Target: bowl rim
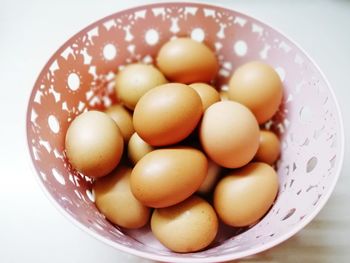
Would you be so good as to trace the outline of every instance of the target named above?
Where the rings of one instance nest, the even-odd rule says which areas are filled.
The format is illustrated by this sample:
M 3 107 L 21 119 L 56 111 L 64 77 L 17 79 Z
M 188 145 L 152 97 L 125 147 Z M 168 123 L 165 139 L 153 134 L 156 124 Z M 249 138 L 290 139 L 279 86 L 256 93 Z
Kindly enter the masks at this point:
M 25 130 L 26 145 L 28 157 L 27 161 L 30 163 L 32 174 L 36 179 L 42 190 L 50 201 L 65 218 L 76 226 L 96 239 L 106 244 L 123 252 L 151 260 L 166 262 L 185 263 L 190 261 L 194 263 L 199 263 L 220 262 L 238 259 L 253 255 L 269 249 L 289 239 L 312 221 L 325 205 L 333 192 L 342 170 L 344 160 L 345 144 L 344 124 L 341 109 L 332 87 L 328 79 L 318 65 L 301 46 L 286 34 L 277 28 L 256 17 L 224 5 L 223 3 L 213 4 L 204 3 L 197 0 L 187 2 L 183 1 L 155 2 L 142 5 L 136 5 L 113 13 L 95 21 L 76 33 L 61 45 L 48 60 L 38 76 L 27 100 Z M 58 202 L 53 198 L 39 176 L 39 172 L 34 165 L 30 144 L 27 127 L 31 120 L 29 106 L 35 95 L 34 88 L 38 85 L 41 78 L 58 55 L 66 48 L 65 45 L 82 33 L 95 27 L 103 21 L 107 21 L 115 16 L 139 10 L 143 8 L 156 7 L 173 6 L 175 5 L 193 5 L 204 8 L 216 8 L 233 11 L 241 16 L 257 22 L 271 29 L 287 39 L 291 43 L 302 52 L 305 57 L 310 61 L 317 70 L 325 82 L 328 88 L 336 109 L 336 117 L 339 121 L 339 129 L 338 133 L 339 137 L 339 158 L 334 177 L 328 190 L 313 211 L 305 217 L 303 221 L 295 226 L 289 231 L 277 238 L 267 242 L 258 247 L 249 249 L 239 252 L 231 252 L 230 254 L 224 255 L 201 257 L 196 257 L 186 256 L 178 257 L 162 255 L 157 255 L 153 253 L 142 251 L 116 243 L 105 237 L 95 232 L 81 223 L 60 206 Z

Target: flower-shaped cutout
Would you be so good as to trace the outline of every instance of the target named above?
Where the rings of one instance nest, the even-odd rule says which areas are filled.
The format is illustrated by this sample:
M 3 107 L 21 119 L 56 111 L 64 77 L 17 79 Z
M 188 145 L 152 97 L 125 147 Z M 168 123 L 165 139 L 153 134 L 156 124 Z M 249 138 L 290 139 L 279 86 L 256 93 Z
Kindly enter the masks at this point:
M 53 87 L 61 96 L 60 100 L 62 104 L 62 109 L 68 111 L 70 115 L 76 115 L 82 111 L 80 104 L 86 102 L 81 99 L 85 97 L 85 93 L 88 92 L 93 81 L 93 75 L 89 73 L 90 66 L 84 63 L 84 56 L 80 54 L 74 54 L 76 55 L 69 54 L 66 60 L 62 55 L 57 59 L 58 69 L 54 71 Z
M 106 74 L 110 72 L 116 72 L 119 65 L 125 63 L 126 58 L 129 57 L 129 53 L 127 49 L 127 45 L 124 43 L 126 35 L 125 31 L 121 27 L 113 26 L 108 29 L 102 24 L 98 29 L 98 35 L 92 37 L 91 44 L 87 48 L 87 53 L 92 57 L 91 64 L 96 67 L 96 74 L 101 75 Z
M 206 14 L 203 9 L 197 9 L 193 12 L 187 13 L 184 19 L 179 20 L 178 24 L 182 31 L 185 32 L 185 36 L 190 37 L 199 42 L 203 42 L 207 45 L 214 50 L 215 46 L 214 45 L 217 39 L 217 35 L 220 31 L 220 27 L 219 23 L 212 22 L 215 18 L 214 16 Z M 217 34 L 208 34 L 208 32 L 217 32 Z M 202 26 L 205 25 L 205 27 Z
M 141 58 L 147 56 L 155 57 L 160 48 L 164 43 L 170 39 L 173 34 L 170 30 L 171 20 L 165 18 L 161 14 L 157 14 L 148 9 L 147 15 L 143 18 L 139 18 L 135 20 L 130 30 L 131 33 L 134 37 L 133 44 L 135 45 L 135 49 L 136 57 Z M 147 25 L 145 28 L 145 23 Z

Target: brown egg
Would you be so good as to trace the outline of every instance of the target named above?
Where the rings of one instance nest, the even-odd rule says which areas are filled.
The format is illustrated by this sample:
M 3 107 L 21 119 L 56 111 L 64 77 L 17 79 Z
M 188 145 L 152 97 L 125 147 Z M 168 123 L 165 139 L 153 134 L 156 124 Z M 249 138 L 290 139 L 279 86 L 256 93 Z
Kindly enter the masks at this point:
M 202 199 L 196 196 L 191 196 L 191 197 L 176 205 L 170 207 L 157 209 L 153 212 L 151 220 L 151 228 L 153 233 L 162 244 L 171 250 L 175 252 L 185 253 L 198 251 L 206 247 L 215 239 L 218 229 L 218 220 L 215 212 L 211 205 Z
M 208 194 L 211 192 L 220 176 L 221 167 L 217 165 L 217 164 L 210 160 L 208 162 L 208 171 L 206 177 L 204 181 L 201 185 L 197 191 L 197 193 L 204 194 Z
M 147 206 L 157 208 L 170 206 L 178 203 L 186 199 L 197 190 L 204 180 L 207 173 L 207 160 L 204 154 L 200 151 L 193 148 L 184 148 L 171 148 L 154 150 L 143 157 L 135 166 L 132 172 L 131 179 L 131 188 L 133 193 L 137 199 Z
M 143 226 L 148 222 L 150 215 L 150 209 L 139 202 L 133 195 L 130 188 L 130 178 L 131 170 L 130 168 L 121 166 L 110 174 L 94 182 L 93 189 L 95 196 L 95 202 L 97 207 L 106 218 L 113 223 L 126 228 L 139 228 Z
M 74 119 L 67 130 L 65 141 L 66 153 L 71 165 L 80 172 L 89 177 L 100 177 L 108 174 L 117 166 L 121 158 L 123 151 L 123 137 L 116 123 L 107 114 L 97 111 L 90 111 L 83 113 Z
M 115 121 L 119 128 L 121 132 L 125 142 L 128 142 L 131 136 L 134 132 L 134 130 L 132 120 L 132 114 L 121 105 L 112 105 L 112 106 L 108 108 L 105 112 L 106 113 Z
M 197 92 L 201 99 L 203 106 L 203 111 L 205 111 L 208 107 L 216 102 L 220 101 L 220 96 L 217 90 L 213 87 L 207 84 L 203 83 L 194 83 L 189 85 L 192 88 Z
M 128 65 L 116 75 L 116 93 L 121 102 L 129 109 L 133 110 L 136 105 L 138 101 L 146 92 L 155 87 L 162 84 L 166 83 L 167 81 L 162 73 L 154 66 L 138 63 Z
M 194 130 L 202 115 L 202 105 L 201 100 L 197 92 L 190 88 L 186 85 L 177 83 L 170 83 L 156 87 L 145 94 L 140 100 L 136 106 L 134 111 L 133 120 L 134 127 L 139 136 L 150 145 L 155 146 L 162 146 L 176 143 L 184 139 Z
M 228 93 L 230 99 L 243 104 L 249 108 L 254 114 L 260 125 L 270 119 L 277 111 L 282 100 L 283 89 L 281 80 L 276 71 L 270 65 L 257 61 L 253 61 L 240 66 L 233 74 L 229 82 L 229 89 Z
M 128 144 L 128 158 L 133 162 L 131 163 L 135 164 L 144 156 L 148 153 L 154 150 L 154 148 L 148 144 L 138 136 L 139 135 L 135 132 L 131 137 Z
M 243 166 L 252 160 L 257 151 L 259 144 L 259 126 L 254 116 L 248 108 L 241 104 L 231 101 L 221 101 L 212 105 L 205 111 L 199 131 L 200 139 L 203 148 L 206 153 L 213 161 L 222 166 L 228 168 L 237 168 Z
M 196 82 L 209 82 L 215 78 L 219 68 L 217 59 L 214 52 L 204 44 L 188 38 L 178 38 L 169 41 L 162 46 L 157 56 L 157 64 L 159 68 L 168 79 L 174 82 L 178 82 L 188 84 Z
M 261 130 L 260 133 L 260 142 L 259 147 L 254 159 L 257 161 L 264 162 L 271 165 L 277 160 L 280 154 L 280 142 L 277 136 L 273 132 L 266 130 Z
M 274 169 L 267 164 L 258 162 L 253 162 L 244 167 L 243 168 L 231 171 L 227 176 L 220 180 L 214 191 L 214 206 L 217 213 L 223 222 L 231 226 L 238 227 L 248 226 L 255 223 L 266 214 L 273 203 L 278 191 L 278 177 Z

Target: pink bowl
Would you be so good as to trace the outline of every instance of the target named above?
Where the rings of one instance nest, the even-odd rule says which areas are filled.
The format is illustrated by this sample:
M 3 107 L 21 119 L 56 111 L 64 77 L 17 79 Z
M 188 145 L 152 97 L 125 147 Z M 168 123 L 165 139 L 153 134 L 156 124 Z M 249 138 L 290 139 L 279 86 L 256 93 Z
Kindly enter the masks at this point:
M 64 215 L 81 228 L 100 240 L 125 252 L 151 259 L 170 262 L 216 262 L 241 258 L 271 248 L 295 234 L 314 218 L 326 202 L 333 190 L 341 169 L 343 158 L 344 134 L 339 108 L 332 90 L 325 77 L 317 66 L 300 47 L 280 33 L 263 23 L 251 17 L 225 8 L 195 3 L 164 3 L 138 7 L 113 14 L 89 26 L 67 41 L 50 59 L 38 77 L 29 100 L 27 114 L 27 139 L 30 154 L 36 175 L 48 196 Z M 91 181 L 71 168 L 64 153 L 64 138 L 68 125 L 78 114 L 89 109 L 103 109 L 115 101 L 113 82 L 116 71 L 124 64 L 136 61 L 152 62 L 157 51 L 164 42 L 175 36 L 190 36 L 199 41 L 203 41 L 216 51 L 221 67 L 216 84 L 224 90 L 228 78 L 236 67 L 248 61 L 260 59 L 274 66 L 282 78 L 284 85 L 284 100 L 279 112 L 268 126 L 278 132 L 282 141 L 282 156 L 277 166 L 280 183 L 280 190 L 276 202 L 266 216 L 256 225 L 248 229 L 233 229 L 222 226 L 216 241 L 206 250 L 196 253 L 180 254 L 169 251 L 156 241 L 147 227 L 136 231 L 126 231 L 112 225 L 96 209 L 90 189 Z

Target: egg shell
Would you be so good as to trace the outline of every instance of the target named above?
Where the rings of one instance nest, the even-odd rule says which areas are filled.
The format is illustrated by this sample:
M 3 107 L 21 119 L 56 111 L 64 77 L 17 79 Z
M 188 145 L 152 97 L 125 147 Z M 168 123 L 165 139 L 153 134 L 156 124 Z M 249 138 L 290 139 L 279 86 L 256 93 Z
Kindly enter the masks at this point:
M 157 56 L 157 65 L 158 67 L 170 81 L 188 84 L 196 82 L 209 82 L 215 78 L 219 68 L 217 59 L 214 52 L 204 44 L 191 39 L 192 38 L 176 38 L 165 43 L 161 48 Z
M 184 200 L 194 193 L 200 186 L 204 180 L 207 173 L 208 166 L 206 157 L 202 152 L 193 148 L 185 147 L 178 147 L 176 148 L 170 148 L 154 150 L 143 157 L 134 167 L 131 176 L 131 188 L 135 197 L 146 206 L 157 208 L 174 205 Z
M 162 244 L 173 251 L 183 253 L 193 252 L 198 251 L 206 247 L 215 239 L 218 229 L 218 220 L 215 212 L 211 205 L 202 199 L 196 196 L 191 196 L 191 197 L 176 205 L 170 207 L 157 209 L 153 212 L 151 220 L 151 228 L 153 233 Z
M 201 185 L 197 191 L 197 193 L 202 194 L 208 194 L 211 192 L 219 178 L 221 169 L 221 167 L 214 162 L 210 160 L 208 160 L 208 171 L 206 177 L 204 181 Z
M 271 131 L 265 130 L 261 130 L 260 133 L 260 141 L 258 150 L 254 158 L 254 160 L 262 162 L 264 162 L 271 165 L 275 163 L 277 160 L 280 154 L 280 142 L 276 134 Z
M 278 192 L 278 177 L 275 171 L 270 165 L 259 162 L 253 162 L 240 169 L 234 170 L 220 180 L 215 189 L 214 194 L 214 207 L 220 219 L 225 223 L 234 227 L 242 227 L 252 225 L 262 218 L 272 205 Z
M 131 137 L 128 144 L 128 149 L 127 151 L 128 157 L 131 161 L 134 165 L 135 164 L 144 156 L 148 153 L 154 150 L 154 148 L 148 144 L 138 136 L 139 135 L 135 132 Z
M 83 113 L 74 119 L 68 128 L 65 139 L 65 143 L 66 153 L 70 163 L 77 170 L 87 176 L 95 178 L 107 175 L 109 173 L 117 166 L 122 156 L 124 144 L 122 135 L 115 121 L 105 113 L 97 111 L 89 111 Z
M 134 132 L 133 124 L 132 119 L 132 114 L 126 109 L 121 105 L 117 104 L 113 105 L 107 109 L 106 109 L 105 113 L 106 113 L 115 121 L 121 132 L 125 142 L 128 142 L 131 136 Z
M 129 64 L 116 75 L 116 93 L 120 101 L 129 109 L 133 110 L 136 105 L 138 101 L 146 92 L 155 87 L 162 84 L 166 83 L 167 81 L 163 74 L 156 68 L 152 65 L 137 63 L 133 64 Z
M 95 195 L 95 202 L 97 207 L 106 218 L 113 223 L 125 228 L 131 228 L 129 229 L 140 228 L 148 223 L 150 215 L 150 209 L 137 200 L 132 193 L 130 187 L 130 176 L 132 169 L 130 168 L 121 166 L 110 174 L 94 182 L 93 187 L 93 191 Z
M 188 85 L 192 88 L 197 92 L 201 99 L 203 107 L 203 111 L 205 111 L 208 107 L 216 102 L 220 101 L 220 96 L 217 90 L 212 86 L 205 83 L 195 83 Z
M 236 101 L 245 105 L 252 111 L 260 124 L 261 124 L 269 120 L 277 111 L 282 100 L 283 90 L 281 79 L 277 73 L 270 65 L 257 61 L 253 61 L 245 64 L 236 69 L 229 82 L 229 88 L 228 93 L 229 99 Z
M 179 142 L 187 137 L 196 127 L 202 115 L 202 103 L 198 93 L 186 85 L 178 83 L 169 83 L 157 87 L 149 91 L 140 99 L 135 108 L 133 118 L 134 127 L 139 136 L 150 145 L 155 146 L 163 146 L 173 144 Z
M 259 126 L 254 116 L 248 108 L 241 104 L 231 101 L 220 101 L 210 106 L 204 113 L 200 127 L 199 132 L 201 144 L 205 152 L 209 157 L 211 159 L 221 166 L 228 168 L 238 168 L 245 165 L 252 160 L 257 151 L 259 144 Z

